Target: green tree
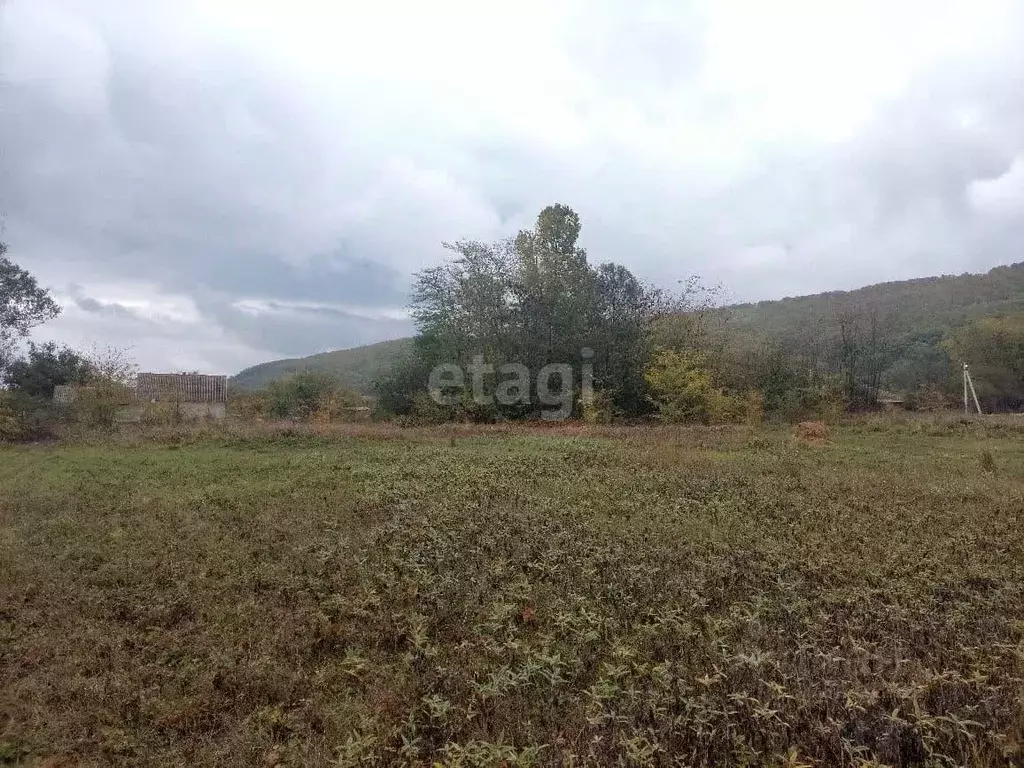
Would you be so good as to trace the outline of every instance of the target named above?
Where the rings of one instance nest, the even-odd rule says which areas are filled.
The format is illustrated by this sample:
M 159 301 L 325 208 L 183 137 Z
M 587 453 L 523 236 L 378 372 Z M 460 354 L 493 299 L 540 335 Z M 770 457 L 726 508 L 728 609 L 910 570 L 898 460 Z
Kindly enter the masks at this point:
M 556 204 L 542 209 L 532 230 L 521 231 L 512 242 L 516 270 L 511 292 L 514 298 L 519 330 L 518 358 L 534 372 L 547 363 L 571 363 L 579 359 L 581 350 L 594 344 L 593 334 L 597 317 L 597 276 L 588 263 L 586 251 L 577 245 L 582 226 L 578 215 L 568 205 Z
M 135 402 L 134 387 L 137 371 L 137 365 L 128 350 L 110 346 L 103 347 L 95 346 L 86 353 L 85 357 L 88 374 L 85 384 L 76 394 L 73 404 L 73 412 L 80 421 L 92 427 L 109 428 L 113 426 L 121 409 Z
M 10 363 L 4 375 L 4 382 L 9 389 L 22 392 L 30 396 L 52 398 L 56 386 L 66 384 L 81 384 L 86 382 L 90 375 L 90 366 L 86 359 L 68 347 L 59 347 L 52 341 L 39 345 L 29 343 L 27 356 L 17 359 Z
M 466 419 L 481 420 L 537 415 L 545 409 L 537 375 L 548 365 L 569 365 L 575 373 L 571 389 L 555 374 L 564 406 L 571 398 L 574 413 L 580 413 L 584 365 L 592 366 L 594 389 L 602 395 L 601 419 L 613 414 L 638 415 L 652 410 L 644 371 L 650 359 L 655 323 L 661 318 L 688 312 L 702 322 L 710 317 L 686 295 L 676 295 L 654 289 L 638 281 L 625 267 L 609 262 L 593 268 L 579 242 L 582 226 L 578 214 L 566 205 L 558 204 L 543 208 L 532 227 L 507 240 L 492 244 L 464 240 L 446 246 L 455 256 L 448 262 L 424 270 L 416 276 L 410 309 L 417 326 L 413 361 L 396 369 L 377 383 L 378 412 L 405 415 L 417 410 L 417 396 L 425 391 L 430 371 L 440 364 L 453 364 L 467 373 L 476 397 L 447 405 Z M 513 402 L 495 402 L 494 394 L 507 393 L 512 380 L 523 383 L 511 389 L 524 394 Z M 527 379 L 503 366 L 525 365 Z
M 0 242 L 0 364 L 7 358 L 15 341 L 28 335 L 31 328 L 57 316 L 60 312 L 60 308 L 45 289 L 39 286 L 35 278 L 28 272 L 17 265 L 7 257 L 7 244 Z
M 565 205 L 552 205 L 540 212 L 533 228 L 494 245 L 467 240 L 445 245 L 455 255 L 451 261 L 419 272 L 412 294 L 411 309 L 418 331 L 414 347 L 416 362 L 396 370 L 378 384 L 378 406 L 393 413 L 406 413 L 415 406 L 415 389 L 423 390 L 431 367 L 449 362 L 469 371 L 475 359 L 483 359 L 496 370 L 483 375 L 481 399 L 490 401 L 501 380 L 500 366 L 507 363 L 522 363 L 531 373 L 528 392 L 514 404 L 467 402 L 461 410 L 474 419 L 523 416 L 541 409 L 534 376 L 546 365 L 593 363 L 597 386 L 615 389 L 619 407 L 635 411 L 646 406 L 643 372 L 647 290 L 624 267 L 608 263 L 595 270 L 588 265 L 586 252 L 577 244 L 581 228 L 579 216 Z
M 613 263 L 605 263 L 597 268 L 595 277 L 596 319 L 592 330 L 591 341 L 595 354 L 593 362 L 595 389 L 607 394 L 608 406 L 615 412 L 630 414 L 644 413 L 649 409 L 648 386 L 643 374 L 650 355 L 650 332 L 649 324 L 652 314 L 651 291 L 642 284 L 623 266 Z

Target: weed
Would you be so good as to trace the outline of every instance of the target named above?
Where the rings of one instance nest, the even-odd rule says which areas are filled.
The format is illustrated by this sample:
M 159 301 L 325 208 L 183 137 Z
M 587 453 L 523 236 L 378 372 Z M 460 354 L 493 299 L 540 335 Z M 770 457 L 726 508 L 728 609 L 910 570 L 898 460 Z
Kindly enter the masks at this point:
M 462 425 L 404 430 L 378 424 L 141 427 L 99 437 L 84 433 L 64 443 L 0 448 L 0 754 L 9 761 L 73 764 L 426 765 L 1019 765 L 1024 681 L 1024 443 L 1015 424 L 871 420 L 837 428 L 828 450 L 810 449 L 781 429 L 582 426 Z M 1000 473 L 982 475 L 961 457 L 999 451 Z

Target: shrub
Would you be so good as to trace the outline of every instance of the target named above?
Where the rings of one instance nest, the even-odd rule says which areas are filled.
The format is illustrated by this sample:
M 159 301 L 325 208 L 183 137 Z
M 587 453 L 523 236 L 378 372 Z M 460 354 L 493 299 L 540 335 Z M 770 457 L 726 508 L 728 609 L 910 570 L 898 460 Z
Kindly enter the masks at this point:
M 142 423 L 150 425 L 168 426 L 181 424 L 184 420 L 181 403 L 176 400 L 147 403 L 143 406 L 141 417 Z
M 92 378 L 89 385 L 77 388 L 71 411 L 76 420 L 90 427 L 109 428 L 113 426 L 121 409 L 135 402 L 132 391 L 125 385 L 111 378 Z
M 742 406 L 739 401 L 716 386 L 702 356 L 668 350 L 659 350 L 647 370 L 645 378 L 653 393 L 662 418 L 671 423 L 727 423 L 740 420 L 742 412 Z
M 580 409 L 581 416 L 587 424 L 610 424 L 613 420 L 615 414 L 614 401 L 614 393 L 606 391 L 599 391 L 594 393 L 589 402 L 583 402 Z
M 229 394 L 228 409 L 231 414 L 241 419 L 251 421 L 264 418 L 267 412 L 267 398 L 265 393 L 238 392 Z
M 51 401 L 45 398 L 37 397 L 18 392 L 0 392 L 0 442 L 26 442 L 54 437 L 57 421 L 57 413 Z
M 265 390 L 267 416 L 278 418 L 287 418 L 295 420 L 306 420 L 310 418 L 326 397 L 338 389 L 338 384 L 335 378 L 329 373 L 314 371 L 301 371 L 270 383 Z
M 427 392 L 421 392 L 412 396 L 412 406 L 410 412 L 402 418 L 404 423 L 419 425 L 441 424 L 456 421 L 465 421 L 465 415 L 460 405 L 450 406 L 439 404 Z
M 358 393 L 344 389 L 338 389 L 321 396 L 311 417 L 313 421 L 318 423 L 349 422 L 367 420 L 369 412 L 363 398 Z
M 759 390 L 748 390 L 743 400 L 744 420 L 748 427 L 758 427 L 764 422 L 765 404 L 765 398 L 763 393 Z

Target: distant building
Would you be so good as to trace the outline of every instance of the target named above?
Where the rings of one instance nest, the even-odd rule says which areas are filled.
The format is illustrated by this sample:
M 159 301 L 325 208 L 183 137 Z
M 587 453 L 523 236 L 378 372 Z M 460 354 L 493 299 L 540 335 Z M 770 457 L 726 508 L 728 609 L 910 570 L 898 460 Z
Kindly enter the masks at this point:
M 180 416 L 185 420 L 201 418 L 220 419 L 226 417 L 227 389 L 227 377 L 223 375 L 214 375 L 171 373 L 139 373 L 134 388 L 125 391 L 125 398 L 117 417 L 118 421 L 138 421 L 142 419 L 147 405 L 157 403 L 166 404 L 179 409 Z M 60 405 L 70 405 L 84 392 L 88 391 L 91 387 L 79 385 L 57 385 L 54 391 L 53 401 Z
M 226 415 L 227 391 L 227 377 L 223 375 L 213 375 L 177 373 L 141 373 L 137 376 L 135 389 L 137 400 L 142 403 L 169 403 L 181 408 L 182 416 L 186 418 L 197 418 L 201 417 L 222 418 Z
M 136 392 L 139 399 L 148 402 L 162 402 L 167 401 L 197 403 L 227 403 L 227 377 L 223 375 L 214 375 L 174 373 L 139 373 L 136 382 Z

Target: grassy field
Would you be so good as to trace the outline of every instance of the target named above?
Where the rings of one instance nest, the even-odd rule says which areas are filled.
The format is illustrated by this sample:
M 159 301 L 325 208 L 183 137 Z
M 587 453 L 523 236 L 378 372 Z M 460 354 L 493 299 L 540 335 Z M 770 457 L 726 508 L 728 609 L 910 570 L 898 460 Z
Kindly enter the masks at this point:
M 407 431 L 372 426 L 326 431 L 169 431 L 0 450 L 0 762 L 57 765 L 591 764 L 668 765 L 1024 765 L 1024 424 L 1010 420 L 982 425 L 924 419 L 900 422 L 871 421 L 842 428 L 823 444 L 802 443 L 787 430 L 704 429 L 446 428 Z

